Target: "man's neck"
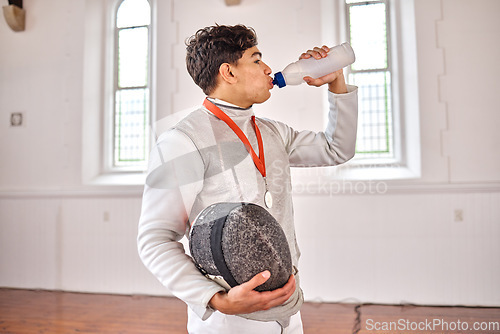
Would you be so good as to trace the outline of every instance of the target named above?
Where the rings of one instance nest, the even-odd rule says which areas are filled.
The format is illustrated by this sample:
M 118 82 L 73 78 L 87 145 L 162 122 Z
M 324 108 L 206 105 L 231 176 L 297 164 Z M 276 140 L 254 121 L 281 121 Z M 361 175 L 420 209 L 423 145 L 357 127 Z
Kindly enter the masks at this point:
M 247 108 L 243 108 L 237 105 L 224 100 L 218 98 L 214 98 L 209 96 L 208 99 L 210 99 L 213 103 L 222 105 L 238 109 L 249 109 Z
M 246 109 L 251 107 L 252 103 L 242 96 L 237 90 L 233 89 L 229 89 L 225 86 L 219 85 L 208 97 L 224 101 L 240 108 Z

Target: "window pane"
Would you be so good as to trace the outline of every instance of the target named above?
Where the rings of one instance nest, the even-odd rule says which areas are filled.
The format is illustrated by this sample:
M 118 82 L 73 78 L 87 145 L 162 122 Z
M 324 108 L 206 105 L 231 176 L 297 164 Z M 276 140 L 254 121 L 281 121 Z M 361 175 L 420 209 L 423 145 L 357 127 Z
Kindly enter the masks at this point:
M 124 89 L 116 92 L 115 130 L 115 145 L 114 164 L 120 166 L 133 165 L 146 159 L 147 142 L 146 133 L 148 109 L 149 102 L 148 97 L 149 94 L 148 89 Z
M 359 95 L 359 111 L 358 130 L 356 148 L 356 153 L 363 153 L 363 158 L 384 157 L 393 157 L 393 147 L 391 95 L 391 81 L 390 72 L 385 71 L 381 72 L 355 73 L 350 74 L 350 81 L 355 85 L 359 86 L 358 97 Z
M 140 26 L 149 25 L 151 15 L 149 2 L 146 0 L 124 0 L 119 7 L 117 14 L 117 28 Z
M 144 86 L 147 84 L 148 76 L 148 28 L 144 27 L 140 28 L 133 28 L 123 29 L 119 31 L 118 68 L 118 83 L 119 87 L 131 87 Z
M 364 3 L 376 1 L 380 1 L 378 0 L 346 0 L 347 5 L 348 4 L 353 3 L 358 3 L 362 2 Z
M 352 66 L 352 70 L 379 69 L 383 69 L 387 68 L 387 49 L 386 26 L 386 8 L 384 3 L 378 3 L 374 4 L 349 6 L 350 32 L 351 44 L 356 53 L 356 61 Z

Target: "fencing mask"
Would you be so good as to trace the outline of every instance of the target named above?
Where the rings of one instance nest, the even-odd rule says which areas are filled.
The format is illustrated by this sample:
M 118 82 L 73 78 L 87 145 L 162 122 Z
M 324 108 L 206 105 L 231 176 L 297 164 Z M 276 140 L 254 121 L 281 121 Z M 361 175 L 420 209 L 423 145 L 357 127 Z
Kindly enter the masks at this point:
M 270 278 L 263 284 L 259 286 L 254 290 L 261 291 L 273 290 L 284 286 L 292 273 L 292 264 L 289 246 L 282 228 L 270 213 L 261 206 L 250 203 L 217 203 L 207 207 L 200 213 L 192 224 L 189 236 L 189 244 L 191 255 L 198 269 L 206 276 L 228 289 L 247 281 L 257 274 L 268 269 L 271 273 Z

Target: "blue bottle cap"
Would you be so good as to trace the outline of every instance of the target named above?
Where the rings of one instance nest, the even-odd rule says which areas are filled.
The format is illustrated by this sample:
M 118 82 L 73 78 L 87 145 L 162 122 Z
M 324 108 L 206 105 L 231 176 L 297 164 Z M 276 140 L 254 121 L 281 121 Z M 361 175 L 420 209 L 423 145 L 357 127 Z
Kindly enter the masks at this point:
M 277 72 L 274 77 L 273 84 L 276 85 L 280 88 L 282 88 L 286 86 L 286 83 L 282 73 L 281 72 Z

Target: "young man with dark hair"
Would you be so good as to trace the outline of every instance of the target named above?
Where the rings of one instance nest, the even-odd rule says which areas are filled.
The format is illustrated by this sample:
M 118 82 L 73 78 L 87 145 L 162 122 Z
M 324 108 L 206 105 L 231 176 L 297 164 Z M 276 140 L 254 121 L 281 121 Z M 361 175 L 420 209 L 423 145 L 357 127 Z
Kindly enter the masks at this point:
M 357 119 L 357 87 L 346 85 L 342 70 L 315 79 L 308 77 L 303 78 L 310 86 L 328 85 L 330 108 L 325 132 L 297 131 L 282 123 L 254 116 L 252 105 L 267 101 L 273 86 L 270 68 L 263 62 L 254 30 L 241 25 L 231 26 L 216 26 L 201 29 L 187 41 L 186 63 L 189 74 L 207 96 L 202 106 L 160 136 L 151 154 L 149 172 L 144 191 L 138 238 L 139 253 L 144 264 L 173 294 L 188 304 L 188 333 L 303 333 L 299 310 L 303 300 L 298 274 L 292 275 L 283 287 L 272 291 L 258 292 L 253 289 L 268 280 L 271 274 L 267 270 L 254 276 L 250 281 L 226 290 L 200 273 L 179 242 L 198 214 L 209 205 L 220 202 L 250 202 L 266 207 L 282 227 L 289 245 L 294 267 L 298 267 L 300 253 L 296 242 L 291 193 L 290 166 L 329 166 L 343 163 L 354 157 Z M 299 58 L 326 58 L 329 49 L 324 46 L 304 52 Z

